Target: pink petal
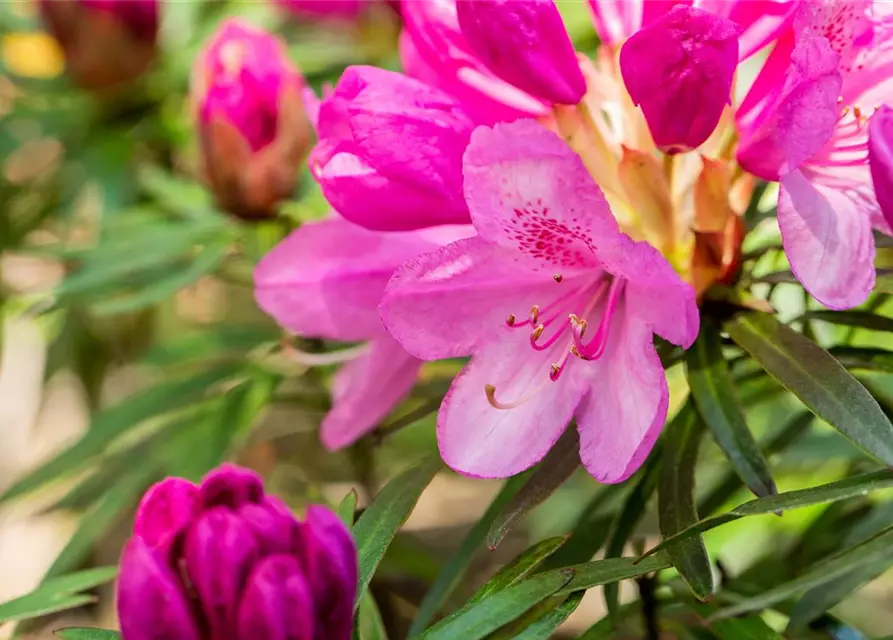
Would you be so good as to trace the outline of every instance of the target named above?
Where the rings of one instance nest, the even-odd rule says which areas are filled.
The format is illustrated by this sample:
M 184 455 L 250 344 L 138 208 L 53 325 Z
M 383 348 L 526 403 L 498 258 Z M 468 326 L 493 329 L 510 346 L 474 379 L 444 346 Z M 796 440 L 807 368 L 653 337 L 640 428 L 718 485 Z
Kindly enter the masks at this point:
M 845 192 L 818 184 L 798 170 L 782 178 L 778 206 L 778 219 L 786 251 L 794 273 L 812 295 L 826 306 L 836 309 L 850 308 L 864 302 L 873 287 L 875 279 L 874 263 L 875 251 L 870 218 Z
M 811 36 L 825 39 L 833 50 L 840 56 L 840 70 L 845 74 L 851 70 L 859 53 L 857 42 L 871 27 L 868 15 L 868 11 L 872 5 L 872 0 L 802 0 L 794 19 L 794 29 L 800 39 Z
M 549 379 L 550 365 L 561 357 L 561 352 L 567 345 L 556 345 L 556 349 L 535 352 L 530 349 L 527 331 L 508 331 L 501 340 L 490 343 L 477 353 L 454 381 L 441 407 L 437 428 L 439 448 L 444 461 L 453 469 L 465 475 L 491 478 L 512 476 L 536 464 L 549 450 L 561 435 L 588 387 L 578 373 L 580 367 L 572 367 L 555 383 Z M 485 385 L 494 385 L 498 401 L 511 402 L 532 394 L 531 398 L 516 408 L 506 410 L 496 409 L 488 402 Z
M 657 147 L 669 153 L 691 150 L 703 143 L 714 130 L 726 105 L 730 103 L 732 81 L 738 61 L 738 36 L 741 30 L 735 23 L 706 12 L 683 5 L 677 5 L 660 19 L 641 29 L 628 39 L 621 50 L 620 63 L 625 84 L 634 103 L 641 107 Z
M 869 160 L 875 193 L 885 218 L 889 224 L 893 224 L 893 108 L 883 105 L 872 117 L 869 128 Z
M 478 237 L 458 241 L 443 248 L 410 260 L 396 271 L 385 292 L 380 307 L 381 317 L 388 331 L 408 352 L 424 360 L 467 356 L 483 341 L 506 330 L 506 320 L 511 313 L 523 318 L 534 304 L 542 304 L 553 299 L 560 291 L 549 273 L 532 275 L 523 257 L 511 250 L 492 245 Z
M 789 26 L 799 0 L 696 0 L 694 6 L 734 21 L 743 29 L 739 38 L 740 60 L 746 59 L 779 37 L 785 29 Z
M 471 227 L 450 227 L 410 232 L 372 232 L 339 218 L 304 224 L 262 258 L 255 271 L 255 295 L 258 305 L 284 327 L 299 334 L 348 341 L 369 339 L 382 333 L 381 321 L 376 310 L 385 287 L 394 270 L 407 259 L 470 233 Z
M 389 336 L 384 335 L 370 342 L 365 353 L 344 365 L 334 377 L 332 388 L 332 408 L 323 420 L 320 433 L 323 444 L 330 450 L 337 450 L 352 444 L 361 437 L 373 430 L 402 399 L 409 393 L 417 379 L 422 362 L 409 354 Z
M 594 242 L 618 235 L 617 223 L 601 190 L 594 182 L 579 157 L 555 134 L 531 119 L 476 129 L 464 158 L 465 195 L 475 227 L 482 238 L 514 251 L 542 264 L 542 268 L 553 267 L 561 272 L 600 266 L 593 253 Z
M 741 141 L 737 159 L 747 170 L 764 179 L 774 180 L 798 167 L 824 146 L 833 135 L 840 109 L 838 102 L 842 81 L 838 68 L 839 57 L 824 38 L 810 38 L 797 45 L 792 54 L 790 67 L 776 105 L 767 108 L 770 114 L 759 128 Z
M 263 480 L 258 473 L 250 469 L 229 463 L 224 463 L 206 474 L 202 480 L 200 490 L 203 506 L 206 510 L 218 506 L 223 506 L 233 509 L 237 509 L 244 504 L 252 503 L 257 504 L 263 500 L 264 496 Z
M 237 627 L 239 640 L 261 639 L 266 640 L 314 640 L 316 616 L 313 594 L 296 558 L 286 555 L 275 555 L 262 559 L 253 567 L 244 587 L 244 592 L 238 607 Z
M 459 27 L 456 0 L 403 1 L 401 6 L 405 29 L 400 48 L 401 60 L 407 73 L 427 81 L 457 98 L 480 119 L 485 122 L 515 119 L 519 117 L 547 115 L 548 109 L 543 102 L 499 78 L 475 55 Z
M 471 2 L 461 1 L 457 3 L 457 17 L 462 32 L 472 50 L 491 71 L 511 84 L 547 102 L 572 105 L 578 103 L 586 92 L 586 83 L 578 63 L 575 50 L 566 30 L 561 16 L 553 0 L 485 0 Z
M 664 424 L 668 408 L 669 394 L 664 370 L 653 346 L 650 330 L 630 311 L 624 313 L 621 309 L 615 316 L 611 339 L 603 358 L 587 364 L 586 373 L 592 383 L 591 389 L 576 412 L 580 443 L 581 458 L 586 469 L 600 482 L 617 483 L 629 478 L 639 467 L 648 455 Z
M 198 486 L 182 478 L 169 477 L 151 486 L 140 501 L 134 521 L 134 535 L 143 539 L 148 546 L 161 549 L 162 555 L 166 554 L 170 546 L 178 536 L 202 510 Z
M 601 40 L 607 46 L 616 47 L 641 27 L 643 7 L 647 0 L 588 0 L 594 17 L 596 29 Z

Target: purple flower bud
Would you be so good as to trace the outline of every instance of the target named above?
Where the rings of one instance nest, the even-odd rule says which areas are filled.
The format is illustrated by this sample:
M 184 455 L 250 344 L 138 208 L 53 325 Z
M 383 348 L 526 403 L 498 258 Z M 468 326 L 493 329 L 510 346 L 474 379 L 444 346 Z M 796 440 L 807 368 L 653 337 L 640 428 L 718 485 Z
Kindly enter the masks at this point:
M 677 153 L 695 149 L 706 141 L 717 125 L 725 107 L 731 100 L 731 87 L 738 60 L 738 36 L 741 30 L 734 22 L 688 5 L 677 5 L 660 18 L 633 34 L 622 47 L 620 55 L 621 72 L 628 91 L 635 104 L 641 107 L 656 145 L 666 153 Z
M 869 138 L 868 145 L 869 163 L 876 196 L 887 223 L 893 226 L 893 109 L 886 105 L 882 105 L 872 117 L 869 126 Z
M 491 71 L 504 80 L 530 94 L 551 103 L 574 105 L 580 102 L 586 91 L 586 82 L 579 65 L 575 51 L 560 14 L 553 0 L 471 0 L 457 2 L 458 21 L 463 34 L 474 52 Z
M 238 638 L 256 638 L 266 640 L 314 640 L 316 620 L 313 592 L 296 558 L 285 555 L 274 555 L 261 560 L 255 567 L 247 582 L 238 612 Z M 340 635 L 330 629 L 320 628 L 321 638 L 348 638 L 352 615 L 347 613 L 348 634 Z
M 310 145 L 312 129 L 304 104 L 305 85 L 302 76 L 287 58 L 283 43 L 275 36 L 232 18 L 223 23 L 196 61 L 191 86 L 207 179 L 220 205 L 231 213 L 246 219 L 267 217 L 275 213 L 275 205 L 291 194 L 296 183 L 299 167 Z
M 69 74 L 77 85 L 87 90 L 99 92 L 115 89 L 136 79 L 148 69 L 157 54 L 156 43 L 159 25 L 160 2 L 156 0 L 40 0 L 39 6 L 43 20 L 64 51 Z
M 445 93 L 401 74 L 371 67 L 354 66 L 347 69 L 332 94 L 323 101 L 319 114 L 319 141 L 311 155 L 312 171 L 329 203 L 348 220 L 374 230 L 406 230 L 441 224 L 469 222 L 469 213 L 462 194 L 462 157 L 475 124 L 461 105 Z
M 132 536 L 123 553 L 118 588 L 118 608 L 124 640 L 350 640 L 357 581 L 357 554 L 349 532 L 332 512 L 322 507 L 309 508 L 306 523 L 299 522 L 280 499 L 264 495 L 261 479 L 253 471 L 225 464 L 207 475 L 199 487 L 181 479 L 169 478 L 151 488 L 141 502 Z

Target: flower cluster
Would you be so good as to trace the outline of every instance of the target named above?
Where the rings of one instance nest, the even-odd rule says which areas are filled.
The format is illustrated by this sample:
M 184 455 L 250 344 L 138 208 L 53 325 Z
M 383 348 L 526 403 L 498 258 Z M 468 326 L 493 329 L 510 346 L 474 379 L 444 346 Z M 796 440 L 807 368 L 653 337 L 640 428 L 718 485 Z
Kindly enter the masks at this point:
M 123 552 L 118 583 L 118 611 L 124 640 L 171 638 L 182 640 L 350 640 L 357 580 L 357 556 L 350 534 L 334 513 L 323 507 L 310 506 L 305 522 L 299 522 L 280 499 L 265 494 L 261 479 L 252 471 L 226 464 L 208 474 L 199 486 L 179 478 L 168 478 L 150 489 L 139 504 L 132 535 Z

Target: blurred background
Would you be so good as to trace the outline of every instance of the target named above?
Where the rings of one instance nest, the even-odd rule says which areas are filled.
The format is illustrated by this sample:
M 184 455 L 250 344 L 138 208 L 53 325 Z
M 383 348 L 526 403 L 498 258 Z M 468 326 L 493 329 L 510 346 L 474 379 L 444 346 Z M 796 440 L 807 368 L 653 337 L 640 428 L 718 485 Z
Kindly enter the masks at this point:
M 221 211 L 205 188 L 189 94 L 190 73 L 200 48 L 224 18 L 235 15 L 284 37 L 290 57 L 318 94 L 351 63 L 398 68 L 399 11 L 388 2 L 371 2 L 350 16 L 316 15 L 273 2 L 165 1 L 155 50 L 148 53 L 121 39 L 120 58 L 136 68 L 110 70 L 132 76 L 123 86 L 105 87 L 103 78 L 88 78 L 82 34 L 63 45 L 47 32 L 39 1 L 0 1 L 0 470 L 0 602 L 28 592 L 49 576 L 116 562 L 138 498 L 149 484 L 169 474 L 197 479 L 223 459 L 235 460 L 263 472 L 270 487 L 298 509 L 309 502 L 337 502 L 356 489 L 361 507 L 390 477 L 435 450 L 434 411 L 461 362 L 428 364 L 416 390 L 373 435 L 345 451 L 329 454 L 318 442 L 317 429 L 328 404 L 329 367 L 307 369 L 281 354 L 281 331 L 253 304 L 252 265 L 295 225 L 324 216 L 328 208 L 305 167 L 292 196 L 271 219 L 246 222 Z M 737 522 L 706 534 L 708 549 L 732 575 L 754 575 L 754 589 L 791 574 L 845 542 L 893 523 L 893 505 L 879 492 L 863 499 Z M 501 484 L 440 473 L 390 550 L 373 585 L 386 625 L 400 636 L 440 567 L 486 510 Z M 868 460 L 842 437 L 801 417 L 802 408 L 761 372 L 741 370 L 738 380 L 751 429 L 765 439 L 787 437 L 771 460 L 780 491 L 815 485 L 858 471 Z M 573 531 L 584 560 L 602 545 L 631 485 L 605 488 L 580 471 L 518 524 L 495 551 L 478 550 L 470 580 L 457 590 L 457 602 L 530 543 Z M 893 635 L 893 575 L 864 586 L 835 609 L 841 632 L 853 637 Z M 699 483 L 711 510 L 742 502 L 745 492 L 728 483 L 722 455 L 712 443 L 704 445 Z M 70 624 L 115 627 L 111 588 L 103 588 L 95 604 L 18 629 L 29 637 L 51 637 L 51 630 Z M 591 54 L 597 45 L 585 1 L 559 2 L 578 50 Z M 574 638 L 605 614 L 601 589 L 593 589 L 561 633 Z M 802 291 L 782 281 L 760 284 L 789 318 L 804 310 Z M 878 346 L 878 333 L 820 325 L 820 338 L 832 342 L 844 334 L 856 344 Z M 650 546 L 659 538 L 655 515 L 646 513 L 629 541 Z M 748 239 L 752 249 L 772 245 L 778 233 L 771 219 Z M 676 408 L 688 394 L 680 364 L 669 371 Z M 756 273 L 772 273 L 785 266 L 773 253 L 758 251 Z M 619 635 L 640 638 L 643 632 L 632 620 Z M 886 375 L 867 379 L 883 398 Z M 72 29 L 89 16 L 70 14 L 63 21 Z M 11 637 L 14 625 L 0 626 L 0 638 Z M 636 590 L 624 584 L 623 598 Z

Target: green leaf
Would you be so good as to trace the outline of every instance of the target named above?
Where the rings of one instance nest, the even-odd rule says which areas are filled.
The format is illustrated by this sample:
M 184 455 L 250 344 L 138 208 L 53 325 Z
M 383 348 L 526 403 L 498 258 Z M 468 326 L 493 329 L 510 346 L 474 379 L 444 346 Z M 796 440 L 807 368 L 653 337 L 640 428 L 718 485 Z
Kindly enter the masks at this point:
M 226 364 L 212 368 L 190 377 L 157 385 L 132 395 L 120 403 L 98 413 L 84 436 L 77 442 L 9 487 L 0 497 L 0 502 L 9 500 L 37 489 L 52 481 L 75 472 L 88 463 L 92 457 L 106 450 L 111 442 L 132 428 L 163 411 L 170 411 L 199 400 L 207 390 L 235 373 L 242 365 Z
M 741 614 L 768 608 L 801 592 L 829 584 L 851 573 L 854 569 L 883 564 L 889 566 L 893 561 L 893 529 L 889 529 L 862 544 L 838 554 L 831 559 L 817 564 L 795 579 L 762 592 L 719 611 L 712 619 L 717 620 L 727 619 Z
M 849 369 L 864 369 L 888 373 L 893 373 L 893 352 L 885 349 L 865 347 L 835 346 L 828 351 L 845 367 Z
M 819 310 L 806 312 L 802 317 L 803 320 L 817 320 L 838 325 L 887 332 L 893 332 L 893 319 L 866 311 L 840 311 Z
M 491 525 L 487 538 L 488 545 L 491 550 L 495 549 L 519 520 L 546 499 L 572 476 L 579 466 L 579 437 L 575 427 L 568 428 L 526 482 Z
M 78 593 L 90 589 L 113 580 L 118 571 L 116 566 L 91 569 L 57 577 L 46 581 L 34 591 L 15 599 L 0 604 L 0 624 L 8 621 L 28 619 L 81 606 L 95 600 L 92 596 Z
M 521 474 L 508 479 L 499 493 L 494 499 L 484 514 L 466 535 L 457 551 L 446 561 L 433 584 L 429 588 L 412 623 L 407 637 L 413 638 L 424 630 L 461 581 L 470 565 L 474 554 L 482 545 L 491 525 L 502 512 L 506 505 L 522 489 L 529 474 Z
M 118 632 L 109 630 L 90 628 L 72 628 L 57 629 L 53 634 L 64 640 L 120 640 L 121 636 Z
M 658 507 L 659 527 L 662 535 L 667 538 L 687 528 L 699 519 L 694 499 L 694 475 L 703 425 L 691 401 L 688 402 L 667 427 L 664 438 L 664 453 L 658 493 Z M 715 580 L 710 560 L 701 536 L 693 536 L 667 546 L 666 551 L 670 560 L 698 599 L 707 601 L 715 592 Z
M 342 521 L 347 527 L 352 527 L 354 523 L 358 499 L 358 494 L 355 489 L 351 489 L 351 491 L 347 493 L 336 508 L 336 513 Z
M 477 602 L 495 593 L 505 589 L 517 583 L 534 571 L 542 562 L 562 546 L 568 539 L 564 536 L 558 536 L 541 541 L 523 552 L 510 562 L 504 566 L 474 594 L 467 604 Z
M 719 640 L 783 640 L 783 636 L 767 625 L 759 615 L 749 615 L 739 618 L 720 620 L 714 622 L 710 629 Z M 699 617 L 704 618 L 717 611 L 717 605 L 700 603 L 684 598 L 685 604 L 693 610 Z
M 578 607 L 585 594 L 584 590 L 570 595 L 561 603 L 518 634 L 514 636 L 514 640 L 549 640 L 557 630 Z
M 670 567 L 671 563 L 664 554 L 658 554 L 641 560 L 629 557 L 605 559 L 571 566 L 564 568 L 574 570 L 574 579 L 554 595 L 561 595 L 623 580 L 637 577 Z M 563 569 L 556 569 L 539 575 L 563 571 Z
M 787 510 L 834 502 L 868 494 L 878 490 L 893 488 L 893 472 L 886 469 L 854 476 L 834 482 L 810 488 L 781 493 L 749 501 L 729 511 L 699 521 L 667 538 L 647 552 L 642 558 L 647 558 L 672 544 L 692 537 L 726 523 L 748 516 L 770 514 Z
M 388 640 L 387 633 L 376 602 L 368 590 L 360 601 L 357 624 L 358 640 Z
M 606 541 L 610 532 L 610 528 L 615 518 L 614 514 L 608 508 L 611 502 L 626 491 L 625 485 L 619 484 L 601 486 L 579 514 L 566 544 L 547 560 L 547 564 L 550 568 L 554 568 L 576 564 L 591 560 Z
M 614 524 L 605 549 L 605 558 L 611 558 L 620 557 L 628 541 L 635 531 L 645 513 L 648 502 L 657 487 L 660 471 L 661 452 L 659 442 L 645 464 L 638 480 L 626 500 Z M 617 584 L 609 584 L 604 587 L 604 598 L 610 617 L 616 621 L 619 608 L 619 588 Z
M 396 533 L 409 516 L 421 494 L 441 467 L 439 460 L 435 458 L 429 458 L 399 475 L 385 487 L 359 518 L 352 529 L 357 546 L 359 570 L 358 603 L 371 581 L 374 573 Z
M 467 606 L 432 627 L 420 636 L 420 640 L 479 640 L 520 616 L 529 609 L 550 596 L 569 583 L 574 574 L 573 570 L 564 569 L 538 575 L 492 595 L 486 599 Z
M 722 352 L 721 336 L 712 323 L 705 322 L 695 343 L 686 355 L 686 366 L 687 376 L 693 399 L 701 416 L 732 465 L 752 492 L 759 497 L 775 494 L 777 490 L 766 460 L 748 427 L 743 410 L 737 399 L 735 388 Z
M 754 312 L 739 316 L 725 325 L 730 337 L 764 367 L 766 371 L 792 392 L 812 411 L 868 452 L 889 466 L 893 464 L 893 426 L 869 392 L 825 350 L 781 323 L 771 315 Z

